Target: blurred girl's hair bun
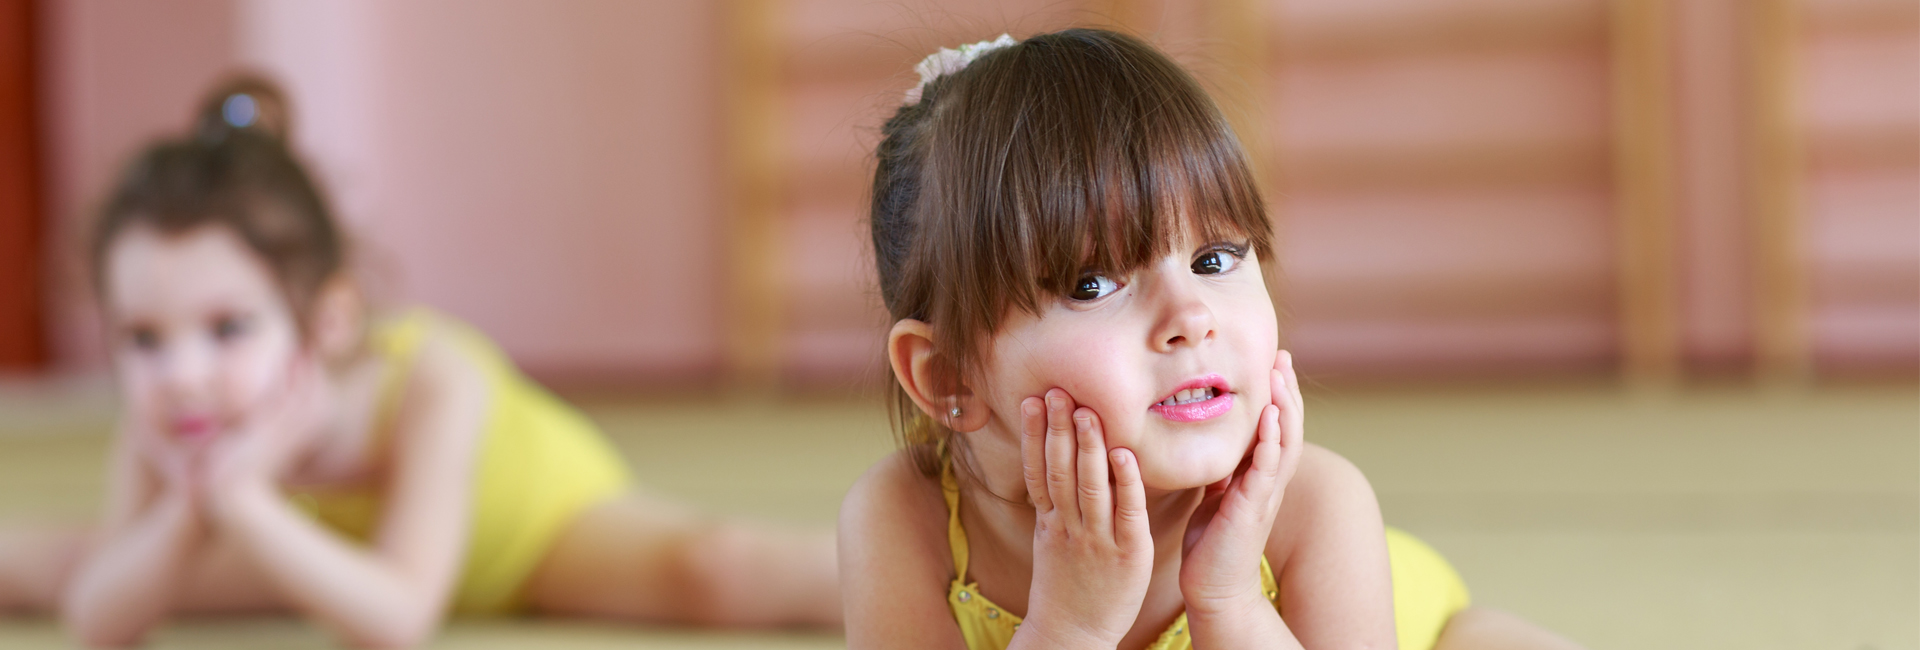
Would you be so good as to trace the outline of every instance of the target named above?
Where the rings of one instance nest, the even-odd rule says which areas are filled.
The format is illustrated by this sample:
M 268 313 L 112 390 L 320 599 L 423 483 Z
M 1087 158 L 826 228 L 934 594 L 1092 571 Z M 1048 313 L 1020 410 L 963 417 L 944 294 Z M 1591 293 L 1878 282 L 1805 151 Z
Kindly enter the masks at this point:
M 190 133 L 151 142 L 127 164 L 105 203 L 92 236 L 91 259 L 97 289 L 104 280 L 108 253 L 118 234 L 137 224 L 166 233 L 178 233 L 205 226 L 228 227 L 266 264 L 303 326 L 322 287 L 345 269 L 347 241 L 321 190 L 288 145 L 288 102 L 276 86 L 256 76 L 236 76 L 215 87 L 203 100 Z
M 278 86 L 257 75 L 242 74 L 233 77 L 215 87 L 202 102 L 194 127 L 194 135 L 199 139 L 212 142 L 223 141 L 236 131 L 262 135 L 283 142 L 287 139 L 291 125 L 285 96 Z

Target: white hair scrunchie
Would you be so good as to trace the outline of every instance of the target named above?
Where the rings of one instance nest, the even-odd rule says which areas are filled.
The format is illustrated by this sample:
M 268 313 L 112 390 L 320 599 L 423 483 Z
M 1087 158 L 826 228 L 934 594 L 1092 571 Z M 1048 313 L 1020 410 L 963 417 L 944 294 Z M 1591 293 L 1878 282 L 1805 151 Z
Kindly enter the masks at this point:
M 996 39 L 963 45 L 956 49 L 943 48 L 923 59 L 914 68 L 920 77 L 920 82 L 906 93 L 905 103 L 911 105 L 919 102 L 924 88 L 928 83 L 941 76 L 958 72 L 980 56 L 992 51 L 1014 45 L 1018 42 L 1004 33 Z

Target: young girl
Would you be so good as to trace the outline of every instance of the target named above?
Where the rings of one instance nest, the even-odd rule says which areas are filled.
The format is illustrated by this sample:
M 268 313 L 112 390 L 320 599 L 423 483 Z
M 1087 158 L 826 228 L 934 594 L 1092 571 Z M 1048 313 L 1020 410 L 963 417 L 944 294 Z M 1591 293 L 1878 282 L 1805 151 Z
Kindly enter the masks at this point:
M 316 187 L 283 143 L 285 116 L 278 94 L 261 82 L 241 80 L 212 95 L 191 138 L 156 143 L 133 161 L 106 205 L 91 252 L 126 410 L 112 457 L 106 521 L 91 532 L 22 531 L 0 536 L 0 609 L 56 610 L 88 645 L 132 645 L 170 613 L 297 611 L 355 646 L 413 646 L 430 636 L 446 613 L 536 612 L 739 626 L 839 623 L 840 617 L 831 537 L 718 520 L 636 489 L 620 458 L 589 421 L 525 378 L 478 331 L 420 308 L 367 321 L 347 263 L 346 241 Z
M 1553 647 L 1566 643 L 1509 615 L 1468 608 L 1468 593 L 1446 561 L 1412 537 L 1383 527 L 1368 481 L 1334 452 L 1303 442 L 1302 402 L 1290 355 L 1278 350 L 1275 311 L 1267 289 L 1274 251 L 1268 219 L 1243 152 L 1220 112 L 1192 79 L 1169 59 L 1134 38 L 1106 31 L 1079 29 L 940 52 L 921 64 L 922 83 L 884 127 L 872 197 L 871 226 L 882 295 L 895 322 L 886 341 L 906 449 L 869 470 L 847 497 L 840 522 L 840 555 L 850 646 L 857 648 L 1307 648 Z

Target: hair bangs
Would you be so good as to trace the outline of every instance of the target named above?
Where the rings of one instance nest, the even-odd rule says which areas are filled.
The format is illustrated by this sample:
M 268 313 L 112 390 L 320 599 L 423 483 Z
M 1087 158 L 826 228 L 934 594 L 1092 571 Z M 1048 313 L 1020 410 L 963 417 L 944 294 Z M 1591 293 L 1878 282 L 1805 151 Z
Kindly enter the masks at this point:
M 952 312 L 928 314 L 941 329 L 968 328 L 958 341 L 993 332 L 1010 308 L 1036 313 L 1051 295 L 1064 295 L 1087 271 L 1124 276 L 1171 252 L 1175 244 L 1226 241 L 1249 244 L 1262 258 L 1271 255 L 1271 229 L 1252 173 L 1236 135 L 1202 88 L 1170 61 L 1149 50 L 1117 42 L 1109 34 L 1069 32 L 1028 41 L 981 58 L 955 88 L 945 89 L 949 100 L 936 117 L 929 160 L 949 162 L 955 169 L 928 171 L 922 214 L 945 214 L 946 236 L 923 240 L 954 247 L 932 257 L 953 261 L 957 285 L 974 289 L 952 292 Z

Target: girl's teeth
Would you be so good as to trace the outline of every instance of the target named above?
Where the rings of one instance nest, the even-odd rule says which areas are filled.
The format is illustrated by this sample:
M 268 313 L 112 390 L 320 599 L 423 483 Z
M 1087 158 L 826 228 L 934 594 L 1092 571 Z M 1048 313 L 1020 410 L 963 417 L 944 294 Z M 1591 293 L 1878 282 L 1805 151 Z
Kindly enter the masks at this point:
M 1187 389 L 1179 391 L 1159 404 L 1163 406 L 1172 406 L 1188 404 L 1203 401 L 1210 399 L 1216 395 L 1216 390 L 1210 387 L 1196 389 Z

